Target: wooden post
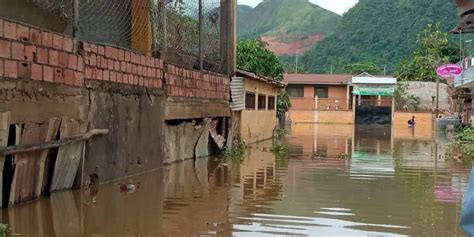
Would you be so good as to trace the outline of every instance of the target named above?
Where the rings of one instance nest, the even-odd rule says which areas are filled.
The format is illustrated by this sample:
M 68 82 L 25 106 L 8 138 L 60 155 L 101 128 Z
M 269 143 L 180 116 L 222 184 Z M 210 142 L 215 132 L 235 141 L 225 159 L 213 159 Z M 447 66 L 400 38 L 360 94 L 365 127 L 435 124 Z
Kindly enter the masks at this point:
M 5 148 L 8 144 L 9 129 L 10 123 L 10 112 L 5 112 L 7 113 L 1 113 L 0 116 L 0 146 Z M 0 207 L 3 207 L 2 202 L 3 204 L 3 170 L 4 168 L 5 156 L 0 156 Z
M 236 52 L 236 34 L 235 36 L 236 28 L 236 24 L 235 20 L 236 14 L 236 0 L 220 0 L 220 40 L 221 64 L 223 67 L 223 73 L 229 77 L 233 75 L 235 71 L 236 63 Z
M 130 4 L 131 6 L 131 20 L 130 24 L 131 36 L 131 47 L 132 49 L 150 56 L 152 47 L 152 22 L 150 12 L 150 4 L 148 0 L 132 0 Z
M 23 144 L 14 146 L 2 147 L 0 149 L 0 155 L 6 155 L 13 154 L 22 153 L 41 150 L 59 147 L 66 145 L 75 143 L 90 139 L 91 137 L 100 135 L 104 135 L 109 133 L 109 129 L 93 129 L 86 133 L 60 139 L 60 140 L 51 141 L 39 144 Z

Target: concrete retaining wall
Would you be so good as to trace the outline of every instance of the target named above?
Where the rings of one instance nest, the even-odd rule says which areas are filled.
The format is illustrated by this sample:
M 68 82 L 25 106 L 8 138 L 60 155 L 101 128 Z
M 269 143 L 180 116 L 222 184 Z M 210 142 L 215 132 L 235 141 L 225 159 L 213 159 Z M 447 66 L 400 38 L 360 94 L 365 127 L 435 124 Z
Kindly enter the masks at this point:
M 94 138 L 87 143 L 84 170 L 85 176 L 98 171 L 101 183 L 148 171 L 160 167 L 163 163 L 164 152 L 163 148 L 166 99 L 170 102 L 170 108 L 175 100 L 189 107 L 176 106 L 168 119 L 180 119 L 229 116 L 230 112 L 228 107 L 229 85 L 227 78 L 219 75 L 190 70 L 167 64 L 161 60 L 120 48 L 85 42 L 77 42 L 71 37 L 13 21 L 0 18 L 0 112 L 11 111 L 12 123 L 35 122 L 43 122 L 52 117 L 68 117 L 87 123 L 89 129 L 109 129 L 109 135 Z

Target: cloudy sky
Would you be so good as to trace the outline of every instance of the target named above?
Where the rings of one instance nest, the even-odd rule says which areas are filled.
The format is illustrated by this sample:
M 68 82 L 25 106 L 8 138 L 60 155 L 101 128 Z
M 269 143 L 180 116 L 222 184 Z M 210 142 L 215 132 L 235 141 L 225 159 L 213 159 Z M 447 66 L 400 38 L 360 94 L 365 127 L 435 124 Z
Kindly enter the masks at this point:
M 358 1 L 359 0 L 309 0 L 312 2 L 322 7 L 337 13 L 339 14 L 343 14 L 345 12 L 350 8 L 355 5 Z M 242 4 L 249 5 L 253 7 L 254 7 L 259 4 L 258 3 L 262 2 L 262 0 L 238 0 L 238 4 Z

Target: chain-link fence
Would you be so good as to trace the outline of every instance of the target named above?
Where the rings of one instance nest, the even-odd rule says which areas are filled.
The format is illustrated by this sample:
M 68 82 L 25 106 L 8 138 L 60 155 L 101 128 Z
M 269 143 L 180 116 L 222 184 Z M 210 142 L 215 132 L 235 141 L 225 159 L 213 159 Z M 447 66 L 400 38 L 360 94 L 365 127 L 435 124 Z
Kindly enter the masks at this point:
M 159 52 L 164 53 L 175 53 L 192 56 L 199 58 L 197 67 L 201 67 L 211 71 L 220 71 L 224 59 L 223 54 L 227 49 L 227 45 L 220 40 L 224 37 L 221 31 L 222 24 L 227 23 L 223 21 L 222 13 L 226 6 L 221 6 L 221 0 L 166 0 L 155 2 L 152 7 L 154 27 L 153 26 L 154 49 Z M 194 58 L 190 58 L 191 62 L 186 62 L 192 64 L 195 62 Z
M 61 33 L 71 35 L 75 32 L 77 37 L 81 40 L 112 45 L 159 57 L 167 57 L 172 63 L 217 72 L 224 73 L 230 47 L 230 38 L 220 29 L 227 29 L 230 18 L 229 5 L 231 1 L 217 0 L 1 0 L 0 5 L 0 16 L 16 20 Z M 75 12 L 79 13 L 75 20 Z

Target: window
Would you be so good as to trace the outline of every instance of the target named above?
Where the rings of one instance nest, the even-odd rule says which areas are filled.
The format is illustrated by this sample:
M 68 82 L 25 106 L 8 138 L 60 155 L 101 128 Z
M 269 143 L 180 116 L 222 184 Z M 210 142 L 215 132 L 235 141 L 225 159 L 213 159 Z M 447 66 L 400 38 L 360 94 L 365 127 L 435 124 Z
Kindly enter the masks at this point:
M 268 99 L 268 110 L 275 110 L 275 97 L 273 96 L 269 96 Z
M 261 110 L 265 110 L 267 105 L 266 104 L 266 95 L 260 94 L 258 96 L 258 109 Z
M 297 97 L 301 98 L 304 97 L 304 86 L 297 86 L 291 85 L 287 87 L 287 91 L 290 97 Z
M 328 97 L 328 87 L 316 87 L 315 90 L 315 95 L 319 98 L 323 99 L 327 99 Z
M 256 100 L 255 94 L 250 92 L 246 92 L 245 99 L 246 110 L 247 109 L 255 109 L 255 98 Z

